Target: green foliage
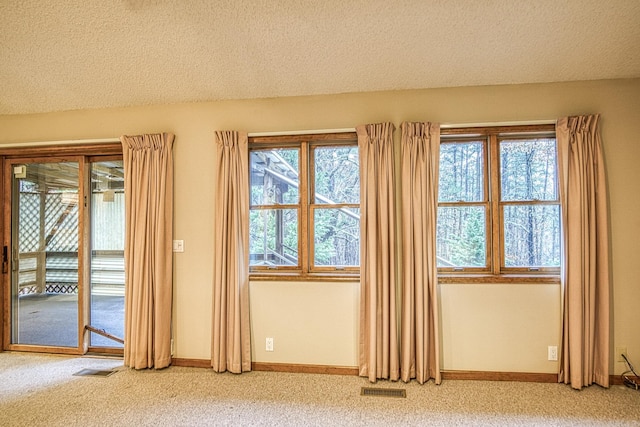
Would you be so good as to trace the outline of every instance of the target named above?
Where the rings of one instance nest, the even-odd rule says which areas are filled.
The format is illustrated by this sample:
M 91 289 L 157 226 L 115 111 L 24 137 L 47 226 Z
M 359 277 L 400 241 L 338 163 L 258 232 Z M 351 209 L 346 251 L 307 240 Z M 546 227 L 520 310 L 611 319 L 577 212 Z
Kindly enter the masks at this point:
M 560 266 L 560 226 L 559 207 L 557 203 L 557 164 L 555 139 L 522 139 L 502 140 L 499 147 L 500 175 L 500 195 L 492 195 L 512 204 L 501 206 L 505 263 L 507 267 Z M 487 201 L 483 193 L 484 183 L 484 141 L 479 141 L 441 143 L 439 194 L 439 201 L 454 204 L 439 208 L 437 241 L 438 265 L 445 267 L 484 267 L 486 262 L 487 238 L 486 233 L 487 227 L 483 204 L 468 204 Z M 539 204 L 546 201 L 551 204 Z
M 479 141 L 461 143 L 442 143 L 440 148 L 439 181 L 439 202 L 453 202 L 464 201 L 469 202 L 482 201 L 484 196 L 484 175 L 483 171 L 484 159 L 483 143 Z
M 508 204 L 501 205 L 505 262 L 506 267 L 558 266 L 560 262 L 560 216 L 557 202 L 556 145 L 554 138 L 529 139 L 501 140 L 499 148 L 500 194 L 491 195 Z M 438 209 L 437 241 L 438 265 L 452 267 L 485 267 L 489 237 L 487 233 L 489 225 L 485 205 L 488 199 L 485 182 L 487 157 L 485 141 L 480 139 L 460 142 L 443 142 L 440 147 L 439 202 L 449 204 Z M 316 146 L 311 149 L 309 157 L 312 162 L 308 194 L 312 205 L 313 229 L 309 230 L 313 241 L 313 263 L 318 266 L 359 265 L 359 210 L 344 206 L 348 204 L 359 204 L 360 192 L 358 149 L 354 146 Z M 253 264 L 298 265 L 299 229 L 298 206 L 300 194 L 300 148 L 279 148 L 251 151 L 251 174 L 250 251 Z
M 470 207 L 442 207 L 438 209 L 437 249 L 438 259 L 438 266 L 445 267 L 483 267 L 486 262 L 486 220 L 483 207 L 472 206 Z
M 358 151 L 357 147 L 318 147 L 313 150 L 314 156 L 314 181 L 315 203 L 352 203 L 359 204 L 360 192 L 359 166 L 358 159 Z
M 252 209 L 250 213 L 250 250 L 251 264 L 297 265 L 299 249 L 297 207 L 299 200 L 299 148 L 284 148 L 282 149 L 256 150 L 251 152 L 251 187 L 250 194 Z M 359 265 L 359 211 L 338 204 L 359 204 L 359 179 L 358 150 L 356 146 L 319 146 L 312 149 L 310 157 L 313 161 L 313 188 L 308 189 L 311 201 L 324 207 L 315 209 L 312 234 L 314 250 L 313 258 L 315 265 Z M 276 209 L 277 205 L 288 205 L 289 209 Z
M 359 227 L 359 211 L 354 209 L 348 209 L 331 208 L 327 209 L 316 209 L 314 217 L 314 264 L 318 266 L 328 265 L 345 266 L 359 265 L 359 236 L 360 232 Z

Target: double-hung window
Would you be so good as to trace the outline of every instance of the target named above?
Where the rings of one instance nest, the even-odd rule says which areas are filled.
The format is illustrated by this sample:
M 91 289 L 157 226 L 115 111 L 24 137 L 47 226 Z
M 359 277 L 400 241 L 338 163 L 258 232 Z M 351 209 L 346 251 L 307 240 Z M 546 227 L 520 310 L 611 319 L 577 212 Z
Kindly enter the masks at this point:
M 524 276 L 536 280 L 558 276 L 560 266 L 560 210 L 558 190 L 557 153 L 554 126 L 539 126 L 462 129 L 443 129 L 441 137 L 437 239 L 437 264 L 441 276 L 490 276 L 492 280 L 510 275 Z
M 360 233 L 360 189 L 358 147 L 355 133 L 341 133 L 268 137 L 250 137 L 250 269 L 253 276 L 266 275 L 287 276 L 346 276 L 359 273 Z

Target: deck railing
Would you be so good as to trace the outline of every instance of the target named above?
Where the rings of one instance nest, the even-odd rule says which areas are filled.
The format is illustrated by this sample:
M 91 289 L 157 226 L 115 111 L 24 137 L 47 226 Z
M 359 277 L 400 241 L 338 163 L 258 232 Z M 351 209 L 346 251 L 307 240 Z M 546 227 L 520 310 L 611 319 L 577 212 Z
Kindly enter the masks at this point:
M 77 252 L 25 252 L 19 254 L 19 295 L 26 295 L 36 293 L 78 293 L 78 263 Z M 91 284 L 93 293 L 124 295 L 124 284 L 125 280 L 124 267 L 124 251 L 93 251 L 91 255 Z

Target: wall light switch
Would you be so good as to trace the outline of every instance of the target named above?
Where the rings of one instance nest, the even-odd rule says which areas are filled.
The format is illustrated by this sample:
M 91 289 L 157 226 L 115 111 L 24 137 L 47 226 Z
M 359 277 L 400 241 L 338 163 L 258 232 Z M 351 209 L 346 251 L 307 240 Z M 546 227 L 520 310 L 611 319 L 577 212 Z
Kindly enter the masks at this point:
M 184 240 L 173 240 L 173 252 L 184 252 Z

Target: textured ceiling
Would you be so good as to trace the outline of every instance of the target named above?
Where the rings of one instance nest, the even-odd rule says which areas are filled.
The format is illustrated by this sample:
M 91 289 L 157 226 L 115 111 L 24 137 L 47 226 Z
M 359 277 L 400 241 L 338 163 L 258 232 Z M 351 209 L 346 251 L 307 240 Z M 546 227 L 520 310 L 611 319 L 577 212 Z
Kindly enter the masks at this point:
M 227 0 L 0 0 L 0 114 L 20 114 L 78 109 L 201 101 L 404 89 L 640 77 L 640 0 Z

